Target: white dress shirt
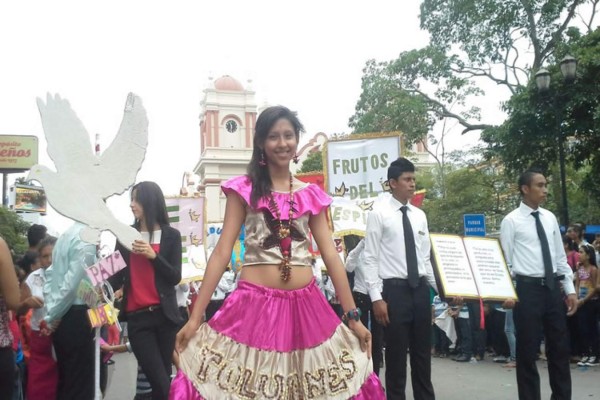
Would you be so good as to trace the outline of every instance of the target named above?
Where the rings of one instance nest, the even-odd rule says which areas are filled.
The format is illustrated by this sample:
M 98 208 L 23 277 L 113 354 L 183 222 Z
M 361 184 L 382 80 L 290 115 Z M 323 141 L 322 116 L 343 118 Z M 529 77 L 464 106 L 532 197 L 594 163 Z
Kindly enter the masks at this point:
M 210 300 L 224 300 L 227 294 L 232 292 L 236 288 L 237 284 L 235 280 L 235 273 L 230 270 L 226 270 L 223 274 Z
M 45 269 L 43 268 L 39 268 L 33 272 L 26 278 L 25 282 L 29 288 L 32 296 L 44 300 L 44 295 L 43 291 L 45 282 L 46 282 Z M 31 330 L 36 331 L 36 332 L 40 330 L 40 324 L 45 316 L 47 311 L 45 305 L 40 308 L 34 309 L 33 310 L 31 318 Z
M 175 288 L 176 298 L 178 307 L 187 307 L 191 302 L 189 298 L 190 292 L 190 285 L 187 283 L 181 283 L 183 284 L 176 285 Z
M 510 266 L 513 274 L 534 277 L 544 277 L 545 273 L 541 245 L 537 232 L 535 218 L 530 214 L 534 211 L 539 211 L 539 217 L 547 237 L 554 271 L 558 275 L 564 275 L 565 278 L 562 282 L 564 290 L 568 294 L 575 293 L 572 270 L 568 264 L 563 245 L 560 229 L 556 217 L 549 211 L 540 207 L 534 210 L 522 202 L 519 207 L 507 215 L 501 223 L 501 242 L 507 264 Z
M 365 274 L 364 267 L 365 263 L 364 256 L 365 241 L 363 238 L 358 244 L 348 255 L 346 259 L 345 266 L 346 271 L 350 273 L 354 271 L 354 284 L 353 291 L 363 294 L 368 295 L 369 293 L 367 284 L 365 280 Z M 380 293 L 382 290 L 382 282 L 380 278 L 377 286 Z
M 381 292 L 378 287 L 379 278 L 384 279 L 396 278 L 407 279 L 408 275 L 402 218 L 403 214 L 400 208 L 404 205 L 392 196 L 388 201 L 383 203 L 369 214 L 367 221 L 364 256 L 365 281 L 368 288 L 368 292 L 372 302 L 382 300 Z M 411 224 L 415 241 L 419 276 L 427 278 L 429 283 L 437 292 L 437 288 L 430 259 L 430 252 L 431 246 L 426 215 L 423 211 L 409 203 L 407 214 Z

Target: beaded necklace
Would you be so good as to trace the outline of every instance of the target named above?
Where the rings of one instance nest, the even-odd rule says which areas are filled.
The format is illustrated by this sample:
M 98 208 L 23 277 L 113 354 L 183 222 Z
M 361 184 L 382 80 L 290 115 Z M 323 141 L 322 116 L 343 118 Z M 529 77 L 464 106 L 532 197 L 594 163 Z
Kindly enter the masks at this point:
M 288 202 L 290 206 L 287 223 L 281 220 L 281 214 L 278 206 L 273 197 L 272 191 L 270 194 L 269 203 L 270 212 L 277 218 L 279 245 L 283 259 L 279 267 L 281 279 L 286 282 L 290 279 L 291 271 L 290 261 L 291 257 L 291 246 L 292 242 L 290 225 L 292 225 L 294 213 L 296 212 L 294 199 L 293 184 L 293 177 L 290 172 L 289 183 L 289 192 L 290 198 Z

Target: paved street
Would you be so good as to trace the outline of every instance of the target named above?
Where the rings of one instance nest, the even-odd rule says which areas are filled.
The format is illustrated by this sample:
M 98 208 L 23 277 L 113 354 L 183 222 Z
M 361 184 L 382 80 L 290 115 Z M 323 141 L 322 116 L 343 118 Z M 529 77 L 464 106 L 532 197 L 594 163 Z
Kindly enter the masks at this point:
M 433 379 L 437 400 L 508 400 L 517 399 L 516 379 L 514 369 L 507 369 L 490 361 L 479 362 L 475 364 L 455 362 L 449 359 L 443 359 L 433 358 Z M 136 363 L 135 358 L 129 354 L 119 354 L 114 357 L 115 363 L 106 400 L 132 400 L 135 392 L 135 385 Z M 573 400 L 594 399 L 600 399 L 600 367 L 583 369 L 572 366 Z M 542 399 L 550 399 L 550 394 L 548 380 L 548 371 L 545 362 L 539 361 L 538 366 L 542 381 Z M 408 383 L 407 394 L 408 399 L 412 399 L 412 391 Z

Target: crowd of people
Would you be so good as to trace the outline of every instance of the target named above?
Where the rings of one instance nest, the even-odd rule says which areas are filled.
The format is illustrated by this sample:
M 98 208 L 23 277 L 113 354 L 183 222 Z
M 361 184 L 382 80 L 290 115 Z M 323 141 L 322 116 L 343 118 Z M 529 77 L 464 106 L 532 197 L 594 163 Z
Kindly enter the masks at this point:
M 83 269 L 97 261 L 97 247 L 80 239 L 84 226 L 76 223 L 57 239 L 48 235 L 44 226 L 34 225 L 28 231 L 29 249 L 14 267 L 8 245 L 0 238 L 0 400 L 94 399 L 95 391 L 94 370 L 100 368 L 102 392 L 106 389 L 106 366 L 115 352 L 132 352 L 137 360 L 136 399 L 275 398 L 368 399 L 404 399 L 409 361 L 414 399 L 436 399 L 431 376 L 431 358 L 452 356 L 456 362 L 477 362 L 491 348 L 494 360 L 516 370 L 519 399 L 540 400 L 540 382 L 536 364 L 543 341 L 554 399 L 571 399 L 570 360 L 589 367 L 599 366 L 598 319 L 600 315 L 600 277 L 597 267 L 600 238 L 587 244 L 582 224 L 573 224 L 562 238 L 555 216 L 540 206 L 546 198 L 546 180 L 540 170 L 526 170 L 517 181 L 523 202 L 502 221 L 500 241 L 519 297 L 500 304 L 485 304 L 441 297 L 433 269 L 427 216 L 410 202 L 416 188 L 414 164 L 402 156 L 389 165 L 387 176 L 392 196 L 368 215 L 365 238 L 351 245 L 344 265 L 334 245 L 325 212 L 332 199 L 317 186 L 296 180 L 288 169 L 295 158 L 302 125 L 292 111 L 282 106 L 266 108 L 256 121 L 253 152 L 247 174 L 223 182 L 222 189 L 227 199 L 222 234 L 210 257 L 202 283 L 181 284 L 182 235 L 170 225 L 161 187 L 152 182 L 140 182 L 131 189 L 131 212 L 141 239 L 129 244 L 116 242 L 127 266 L 108 280 L 118 304 L 121 332 L 114 326 L 101 330 L 101 363 L 94 362 L 96 339 L 87 316 L 89 305 L 81 295 L 81 285 L 88 281 Z M 230 270 L 231 251 L 243 225 L 245 229 L 245 259 L 240 271 Z M 322 255 L 318 264 L 309 251 L 309 229 Z M 385 364 L 385 389 L 378 375 Z

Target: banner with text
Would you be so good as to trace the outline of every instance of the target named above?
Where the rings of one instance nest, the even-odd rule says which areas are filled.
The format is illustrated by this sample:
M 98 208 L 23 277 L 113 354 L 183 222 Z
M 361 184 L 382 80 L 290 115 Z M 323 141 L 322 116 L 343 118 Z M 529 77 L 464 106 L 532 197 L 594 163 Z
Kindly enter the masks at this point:
M 375 197 L 384 190 L 387 179 L 387 170 L 390 164 L 400 156 L 400 135 L 397 133 L 392 136 L 384 136 L 371 138 L 359 136 L 359 139 L 351 139 L 336 141 L 331 141 L 327 143 L 326 188 L 331 195 L 347 197 L 353 200 L 358 199 L 367 199 Z
M 206 266 L 206 260 L 203 243 L 204 241 L 204 198 L 200 197 L 174 197 L 170 198 L 166 198 L 167 209 L 171 226 L 179 230 L 182 237 L 182 281 L 187 282 L 200 279 L 203 277 Z
M 378 135 L 371 137 L 362 135 L 345 140 L 327 142 L 327 162 L 325 167 L 326 189 L 333 197 L 333 202 L 330 208 L 331 219 L 335 236 L 340 236 L 352 234 L 364 235 L 368 213 L 374 209 L 380 201 L 389 198 L 387 179 L 387 170 L 390 164 L 400 156 L 401 150 L 401 135 L 398 132 L 384 136 Z

